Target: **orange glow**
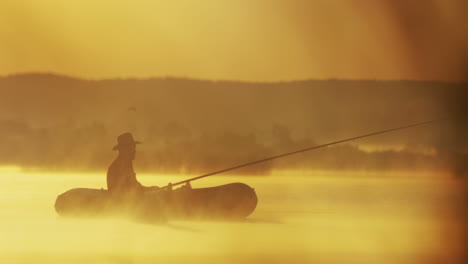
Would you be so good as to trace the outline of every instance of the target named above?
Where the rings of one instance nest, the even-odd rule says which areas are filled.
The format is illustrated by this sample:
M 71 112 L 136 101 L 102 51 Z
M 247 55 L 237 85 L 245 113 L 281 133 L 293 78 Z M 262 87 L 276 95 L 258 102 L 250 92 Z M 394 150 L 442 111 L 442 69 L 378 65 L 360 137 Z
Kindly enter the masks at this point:
M 123 0 L 0 0 L 0 263 L 338 263 L 466 263 L 468 235 L 466 202 L 468 193 L 467 92 L 468 62 L 467 0 L 396 1 L 392 0 Z M 183 193 L 183 206 L 170 206 L 174 198 L 170 184 L 209 173 L 214 176 L 190 182 L 193 189 L 242 182 L 254 189 L 259 200 L 255 211 L 245 219 L 204 221 L 166 217 L 170 211 L 194 209 L 198 206 L 214 210 L 206 201 L 233 200 L 215 207 L 232 211 L 241 195 L 204 189 L 200 202 L 188 185 Z M 73 188 L 97 188 L 100 200 L 80 199 L 69 208 L 100 204 L 117 212 L 128 211 L 129 219 L 123 213 L 102 218 L 68 218 L 60 214 L 57 196 Z M 125 188 L 128 177 L 133 180 L 133 187 L 124 193 L 107 190 L 106 170 L 116 156 L 121 154 L 122 173 L 110 171 L 109 178 Z M 119 144 L 119 153 L 111 151 L 119 135 L 130 131 L 141 144 L 123 154 L 126 144 Z M 135 176 L 143 186 L 168 186 L 162 192 L 135 184 Z M 157 215 L 153 222 L 144 215 Z M 408 126 L 424 122 L 424 126 Z
M 428 79 L 456 80 L 463 78 L 459 69 L 465 58 L 461 56 L 467 44 L 467 36 L 463 29 L 466 3 L 462 0 L 402 3 L 389 0 L 381 1 L 264 1 L 227 1 L 205 0 L 150 1 L 142 0 L 133 1 L 115 0 L 90 1 L 25 0 L 21 1 L 1 1 L 0 6 L 0 75 L 22 72 L 54 72 L 87 78 L 142 77 L 171 75 L 213 79 L 232 79 L 265 81 L 318 78 Z
M 70 219 L 58 217 L 53 209 L 53 202 L 57 195 L 70 188 L 77 187 L 99 188 L 105 186 L 105 178 L 98 174 L 10 173 L 0 176 L 0 187 L 4 198 L 1 202 L 0 235 L 0 256 L 10 263 L 79 263 L 87 262 L 108 263 L 132 262 L 153 263 L 157 260 L 166 260 L 171 263 L 205 263 L 210 260 L 219 263 L 271 263 L 275 261 L 301 263 L 340 263 L 371 259 L 376 263 L 428 263 L 435 259 L 442 263 L 462 263 L 463 250 L 463 221 L 457 215 L 463 190 L 458 181 L 425 175 L 421 179 L 407 175 L 403 178 L 382 178 L 380 174 L 368 173 L 365 177 L 328 171 L 326 175 L 320 172 L 309 174 L 288 172 L 266 179 L 239 176 L 236 180 L 246 182 L 255 187 L 261 199 L 256 211 L 245 221 L 223 222 L 174 221 L 164 224 L 143 224 L 123 219 L 108 218 L 102 219 Z M 212 186 L 230 182 L 233 178 L 220 176 L 206 179 L 202 182 L 194 182 L 194 187 Z M 140 175 L 141 182 L 147 185 L 162 185 L 175 179 L 171 176 L 148 177 Z

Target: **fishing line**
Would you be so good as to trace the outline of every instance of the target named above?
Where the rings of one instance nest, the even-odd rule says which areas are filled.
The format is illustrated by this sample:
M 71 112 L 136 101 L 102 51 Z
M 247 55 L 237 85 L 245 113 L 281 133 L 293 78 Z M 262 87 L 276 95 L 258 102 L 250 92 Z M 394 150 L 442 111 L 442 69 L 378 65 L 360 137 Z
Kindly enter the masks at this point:
M 354 140 L 391 132 L 410 128 L 429 124 L 441 121 L 448 120 L 445 118 L 439 119 L 416 123 L 395 128 L 379 131 L 359 136 L 354 137 L 314 146 L 282 154 L 265 158 L 258 160 L 249 162 L 228 168 L 209 173 L 199 176 L 182 181 L 181 181 L 162 187 L 163 189 L 170 186 L 174 186 L 182 184 L 203 178 L 214 175 L 234 170 L 245 167 L 264 162 L 296 154 L 329 146 Z

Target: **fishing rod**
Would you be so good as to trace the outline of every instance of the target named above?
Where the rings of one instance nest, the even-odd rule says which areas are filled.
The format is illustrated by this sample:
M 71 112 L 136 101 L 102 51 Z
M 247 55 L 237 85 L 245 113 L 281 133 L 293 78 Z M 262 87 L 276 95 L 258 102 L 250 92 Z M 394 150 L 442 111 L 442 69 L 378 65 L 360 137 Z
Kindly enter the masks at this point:
M 216 171 L 199 176 L 182 181 L 181 181 L 162 187 L 162 189 L 179 185 L 210 176 L 245 167 L 264 162 L 304 152 L 325 147 L 354 140 L 360 139 L 372 136 L 391 132 L 410 128 L 429 124 L 434 123 L 440 121 L 446 120 L 446 118 L 442 118 L 444 119 L 439 119 L 422 122 L 399 127 L 375 132 L 363 135 L 345 139 L 324 144 L 314 146 L 290 152 L 253 161 L 242 164 L 228 168 Z

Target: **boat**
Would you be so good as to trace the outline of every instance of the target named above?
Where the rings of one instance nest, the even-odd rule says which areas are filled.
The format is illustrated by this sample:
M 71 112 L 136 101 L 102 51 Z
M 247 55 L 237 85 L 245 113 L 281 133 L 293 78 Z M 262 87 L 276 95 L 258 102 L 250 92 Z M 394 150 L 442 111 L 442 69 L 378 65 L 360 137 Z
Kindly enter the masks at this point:
M 108 190 L 101 189 L 79 188 L 74 188 L 63 193 L 58 196 L 55 203 L 55 210 L 60 216 L 83 217 L 89 217 L 123 215 L 127 215 L 147 219 L 168 219 L 172 218 L 191 219 L 242 219 L 247 217 L 255 210 L 258 200 L 254 189 L 243 183 L 232 183 L 224 185 L 204 188 L 190 188 L 186 186 L 174 190 L 166 189 L 156 189 L 145 192 L 140 195 L 124 199 L 115 199 Z

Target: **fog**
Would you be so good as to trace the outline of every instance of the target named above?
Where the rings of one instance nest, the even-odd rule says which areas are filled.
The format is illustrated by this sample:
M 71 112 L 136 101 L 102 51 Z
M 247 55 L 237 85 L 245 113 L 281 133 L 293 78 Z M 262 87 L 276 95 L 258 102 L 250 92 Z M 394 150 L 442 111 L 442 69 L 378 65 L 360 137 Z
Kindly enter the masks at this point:
M 2 168 L 0 180 L 0 190 L 2 194 L 0 225 L 0 255 L 3 263 L 152 263 L 156 262 L 175 263 L 355 263 L 463 263 L 464 242 L 464 182 L 445 175 L 424 172 L 408 174 L 389 173 L 383 178 L 381 173 L 363 172 L 302 171 L 274 172 L 271 177 L 263 178 L 243 176 L 207 178 L 193 183 L 194 188 L 218 185 L 235 181 L 247 183 L 256 190 L 259 200 L 257 210 L 243 221 L 216 221 L 170 220 L 163 222 L 140 222 L 124 218 L 64 218 L 57 215 L 53 207 L 57 195 L 71 188 L 79 187 L 100 188 L 106 186 L 104 173 L 91 174 L 35 173 L 23 172 L 17 168 Z M 138 175 L 139 180 L 146 185 L 163 185 L 190 176 L 184 175 L 160 176 Z
M 0 169 L 0 235 L 0 257 L 7 263 L 154 263 L 286 263 L 463 263 L 466 259 L 466 167 L 467 161 L 465 83 L 403 81 L 349 81 L 341 80 L 265 83 L 219 82 L 183 79 L 115 80 L 92 81 L 54 75 L 32 74 L 0 78 L 0 164 L 7 167 Z M 257 165 L 225 175 L 218 175 L 192 183 L 193 188 L 214 186 L 234 182 L 243 182 L 255 188 L 259 200 L 257 208 L 245 221 L 200 221 L 169 219 L 165 222 L 144 222 L 118 217 L 91 219 L 73 219 L 58 217 L 53 207 L 57 195 L 76 187 L 106 188 L 105 171 L 117 153 L 112 151 L 117 135 L 129 131 L 143 143 L 137 147 L 135 166 L 138 180 L 145 186 L 162 185 L 246 162 L 333 141 L 442 117 L 449 117 L 446 121 L 342 144 Z
M 468 8 L 465 0 L 404 1 L 384 0 L 365 2 L 350 0 L 327 1 L 293 0 L 239 0 L 232 2 L 210 0 L 138 1 L 119 0 L 81 1 L 71 4 L 55 0 L 0 1 L 0 15 L 7 26 L 0 28 L 0 50 L 2 58 L 0 65 L 0 74 L 37 71 L 49 71 L 96 79 L 131 76 L 138 77 L 148 77 L 169 75 L 213 79 L 245 80 L 262 81 L 319 78 L 411 79 L 422 80 L 467 80 L 465 69 L 467 59 L 468 35 L 465 29 L 465 12 Z
M 0 26 L 0 76 L 0 91 L 0 263 L 379 263 L 467 263 L 468 134 L 467 41 L 465 16 L 467 4 L 464 0 L 436 1 L 308 1 L 174 1 L 79 1 L 1 1 L 0 16 L 6 26 Z M 263 158 L 360 135 L 434 119 L 441 120 L 432 124 L 371 137 L 292 156 L 192 182 L 194 188 L 213 186 L 234 182 L 243 182 L 256 189 L 259 204 L 253 214 L 241 221 L 195 221 L 188 218 L 154 222 L 121 217 L 87 218 L 63 218 L 53 210 L 56 196 L 72 188 L 106 188 L 105 171 L 116 154 L 111 150 L 120 134 L 130 132 L 144 144 L 138 145 L 135 165 L 138 181 L 147 186 L 158 186 Z M 159 77 L 167 74 L 207 79 Z
M 171 78 L 140 80 L 135 79 L 92 81 L 48 74 L 29 74 L 0 78 L 0 164 L 21 166 L 25 168 L 65 171 L 101 171 L 106 169 L 114 155 L 110 150 L 119 134 L 129 131 L 143 143 L 138 149 L 136 165 L 139 171 L 162 173 L 204 173 L 303 148 L 413 123 L 445 117 L 455 118 L 449 121 L 373 137 L 256 166 L 237 172 L 252 175 L 268 175 L 274 169 L 311 169 L 452 170 L 456 176 L 466 174 L 466 141 L 463 135 L 466 130 L 466 116 L 461 114 L 464 103 L 462 94 L 464 83 L 405 81 L 352 81 L 340 80 L 269 83 L 221 82 Z

